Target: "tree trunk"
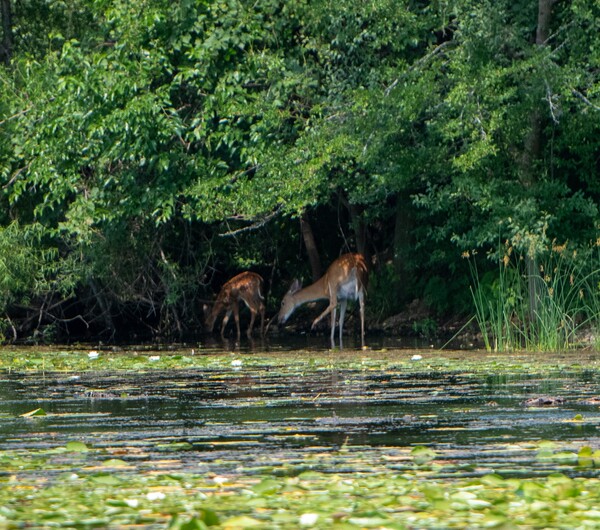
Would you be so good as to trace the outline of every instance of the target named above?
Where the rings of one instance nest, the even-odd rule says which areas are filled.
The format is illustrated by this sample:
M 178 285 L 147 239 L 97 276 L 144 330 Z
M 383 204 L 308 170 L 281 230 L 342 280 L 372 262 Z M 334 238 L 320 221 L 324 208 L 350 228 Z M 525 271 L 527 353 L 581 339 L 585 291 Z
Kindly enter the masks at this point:
M 355 232 L 356 248 L 357 252 L 364 256 L 367 264 L 371 264 L 371 257 L 368 243 L 367 230 L 367 226 L 361 214 L 363 210 L 355 204 L 349 204 L 349 209 L 351 221 Z
M 540 109 L 536 107 L 532 111 L 530 118 L 530 131 L 525 141 L 522 165 L 524 172 L 524 183 L 529 186 L 535 182 L 535 163 L 540 157 L 542 142 L 542 118 Z M 538 14 L 535 46 L 544 46 L 549 37 L 550 31 L 550 25 L 553 6 L 558 0 L 539 0 L 538 5 Z
M 300 219 L 300 223 L 301 231 L 311 267 L 313 282 L 317 281 L 322 275 L 322 267 L 312 228 L 304 211 Z
M 413 220 L 410 210 L 410 203 L 403 197 L 399 195 L 396 210 L 396 216 L 394 234 L 394 240 L 393 263 L 396 276 L 401 279 L 402 283 L 406 284 L 407 269 L 406 260 L 407 250 L 411 248 L 411 236 L 413 228 Z
M 530 117 L 530 129 L 525 141 L 522 161 L 523 183 L 526 187 L 530 187 L 536 182 L 536 164 L 540 159 L 543 141 L 542 115 L 540 107 L 535 107 L 532 111 Z M 527 259 L 528 289 L 530 319 L 533 321 L 537 319 L 539 302 L 542 290 L 541 280 L 539 276 L 537 259 L 535 255 L 528 255 Z M 550 27 L 552 16 L 552 9 L 557 0 L 538 0 L 538 13 L 535 46 L 545 46 L 550 35 Z
M 544 45 L 550 36 L 550 27 L 553 5 L 559 0 L 539 0 L 538 7 L 538 15 L 536 35 L 536 45 Z
M 0 48 L 0 59 L 7 65 L 9 64 L 12 56 L 13 45 L 12 30 L 12 23 L 11 0 L 0 0 L 0 13 L 2 20 L 2 42 Z
M 109 333 L 111 338 L 115 336 L 116 330 L 111 312 L 110 301 L 108 301 L 105 295 L 94 280 L 90 279 L 89 284 L 93 294 L 99 304 L 101 311 L 101 317 L 104 322 L 105 329 Z
M 356 247 L 356 251 L 364 256 L 367 263 L 370 267 L 371 261 L 371 256 L 368 244 L 368 235 L 367 226 L 361 214 L 363 210 L 361 207 L 355 204 L 351 204 L 346 197 L 343 190 L 339 190 L 338 195 L 341 204 L 347 209 L 350 216 L 350 221 L 354 231 Z

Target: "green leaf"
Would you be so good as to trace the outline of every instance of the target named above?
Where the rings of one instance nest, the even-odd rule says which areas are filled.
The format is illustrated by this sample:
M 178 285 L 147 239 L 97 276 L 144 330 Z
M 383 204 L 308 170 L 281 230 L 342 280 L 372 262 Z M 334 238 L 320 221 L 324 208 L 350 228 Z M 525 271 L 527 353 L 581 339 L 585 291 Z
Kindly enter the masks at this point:
M 100 473 L 91 476 L 91 480 L 96 483 L 111 486 L 115 486 L 121 484 L 121 480 L 112 474 L 104 473 Z
M 417 446 L 412 449 L 410 454 L 413 458 L 414 462 L 419 465 L 424 464 L 432 460 L 436 457 L 436 452 L 430 448 L 423 446 Z
M 368 513 L 362 516 L 355 516 L 349 518 L 349 522 L 354 525 L 364 528 L 377 528 L 386 527 L 389 520 L 382 515 L 377 512 L 373 513 Z
M 203 522 L 208 526 L 215 526 L 220 524 L 219 518 L 216 513 L 212 510 L 207 508 L 201 508 L 200 511 L 200 517 Z
M 120 459 L 109 459 L 102 462 L 102 466 L 105 467 L 128 467 L 129 465 L 128 463 Z
M 68 450 L 66 451 L 82 453 L 90 451 L 88 447 L 85 443 L 77 441 L 71 441 L 66 444 L 66 448 Z
M 178 530 L 206 530 L 208 527 L 206 523 L 200 519 L 193 516 L 190 520 L 177 526 Z
M 193 445 L 188 442 L 172 442 L 168 444 L 157 444 L 156 449 L 160 451 L 171 452 L 184 451 L 188 451 L 193 449 Z
M 252 489 L 255 493 L 263 495 L 271 495 L 277 492 L 280 488 L 280 483 L 272 479 L 268 478 L 261 481 L 261 482 L 253 486 Z
M 22 413 L 21 417 L 26 417 L 24 418 L 41 416 L 46 416 L 46 412 L 41 408 L 38 408 L 23 414 Z
M 226 528 L 230 527 L 231 528 L 241 529 L 258 527 L 263 525 L 263 522 L 256 519 L 248 516 L 243 515 L 230 518 L 222 522 L 222 526 Z
M 581 458 L 591 458 L 593 454 L 593 449 L 589 446 L 584 446 L 579 450 L 578 455 Z

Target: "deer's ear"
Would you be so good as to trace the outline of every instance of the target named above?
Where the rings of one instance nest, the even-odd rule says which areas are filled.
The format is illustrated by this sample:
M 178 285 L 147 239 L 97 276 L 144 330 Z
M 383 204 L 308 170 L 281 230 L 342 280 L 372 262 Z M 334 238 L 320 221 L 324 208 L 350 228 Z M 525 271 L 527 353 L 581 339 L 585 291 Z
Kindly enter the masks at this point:
M 302 287 L 301 281 L 298 279 L 294 279 L 288 291 L 289 294 L 294 294 L 299 291 Z

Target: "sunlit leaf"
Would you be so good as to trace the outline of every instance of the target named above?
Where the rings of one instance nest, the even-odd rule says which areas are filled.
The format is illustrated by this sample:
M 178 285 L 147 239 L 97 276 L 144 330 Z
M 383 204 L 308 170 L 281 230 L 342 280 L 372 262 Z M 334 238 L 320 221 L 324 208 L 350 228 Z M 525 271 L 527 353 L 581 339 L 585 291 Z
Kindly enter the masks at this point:
M 272 479 L 264 479 L 259 483 L 252 487 L 252 490 L 257 493 L 263 495 L 271 495 L 275 493 L 279 490 L 280 486 L 279 482 Z
M 414 462 L 420 465 L 428 462 L 432 460 L 436 457 L 436 452 L 430 448 L 423 446 L 417 446 L 412 449 L 410 454 L 413 458 Z
M 129 467 L 128 463 L 120 459 L 109 459 L 102 462 L 102 466 L 107 467 Z
M 220 524 L 220 520 L 216 512 L 209 508 L 200 508 L 200 517 L 203 522 L 208 526 L 215 526 Z
M 231 530 L 250 528 L 261 526 L 263 523 L 257 519 L 247 516 L 243 515 L 230 518 L 226 520 L 221 523 L 224 529 Z
M 122 481 L 114 475 L 105 473 L 101 473 L 97 474 L 91 476 L 91 480 L 96 483 L 111 486 L 119 485 Z
M 89 451 L 88 447 L 85 443 L 77 441 L 71 441 L 66 444 L 66 447 L 67 451 L 79 453 L 84 453 Z
M 196 517 L 193 517 L 188 520 L 184 522 L 180 522 L 179 519 L 173 520 L 172 521 L 168 528 L 172 529 L 181 530 L 205 530 L 209 527 L 205 522 L 200 519 Z
M 21 414 L 21 417 L 31 417 L 42 416 L 46 416 L 46 412 L 41 408 L 38 408 L 23 414 Z
M 352 524 L 364 528 L 374 528 L 385 527 L 387 522 L 390 520 L 380 517 L 351 517 L 347 520 Z
M 168 444 L 159 444 L 156 446 L 157 450 L 162 451 L 168 452 L 187 451 L 192 450 L 194 446 L 188 442 L 172 442 Z

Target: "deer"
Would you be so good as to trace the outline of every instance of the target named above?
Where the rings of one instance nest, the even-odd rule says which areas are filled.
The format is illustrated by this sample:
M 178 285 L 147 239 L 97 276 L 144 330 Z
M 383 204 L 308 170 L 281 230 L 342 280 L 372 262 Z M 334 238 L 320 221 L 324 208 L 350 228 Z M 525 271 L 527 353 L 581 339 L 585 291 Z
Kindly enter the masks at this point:
M 335 348 L 335 335 L 336 315 L 338 303 L 340 307 L 339 320 L 339 338 L 340 350 L 342 346 L 342 338 L 344 321 L 348 300 L 358 300 L 360 309 L 361 331 L 361 347 L 365 349 L 364 334 L 364 318 L 365 298 L 368 275 L 367 265 L 363 255 L 356 253 L 349 253 L 341 256 L 331 263 L 325 274 L 318 280 L 303 289 L 301 283 L 297 278 L 293 281 L 288 291 L 283 298 L 278 316 L 279 325 L 284 324 L 298 307 L 308 302 L 323 299 L 329 300 L 329 306 L 312 322 L 311 331 L 326 315 L 331 314 L 331 325 L 330 336 L 332 349 Z
M 208 332 L 212 333 L 215 322 L 220 313 L 225 311 L 220 332 L 223 341 L 226 326 L 233 312 L 237 333 L 237 339 L 239 343 L 241 334 L 239 318 L 239 302 L 243 301 L 250 310 L 251 317 L 246 336 L 251 340 L 254 323 L 257 315 L 261 315 L 261 336 L 264 335 L 265 306 L 263 294 L 262 295 L 264 279 L 257 273 L 247 271 L 239 274 L 232 278 L 223 285 L 211 310 L 205 305 L 206 327 Z

